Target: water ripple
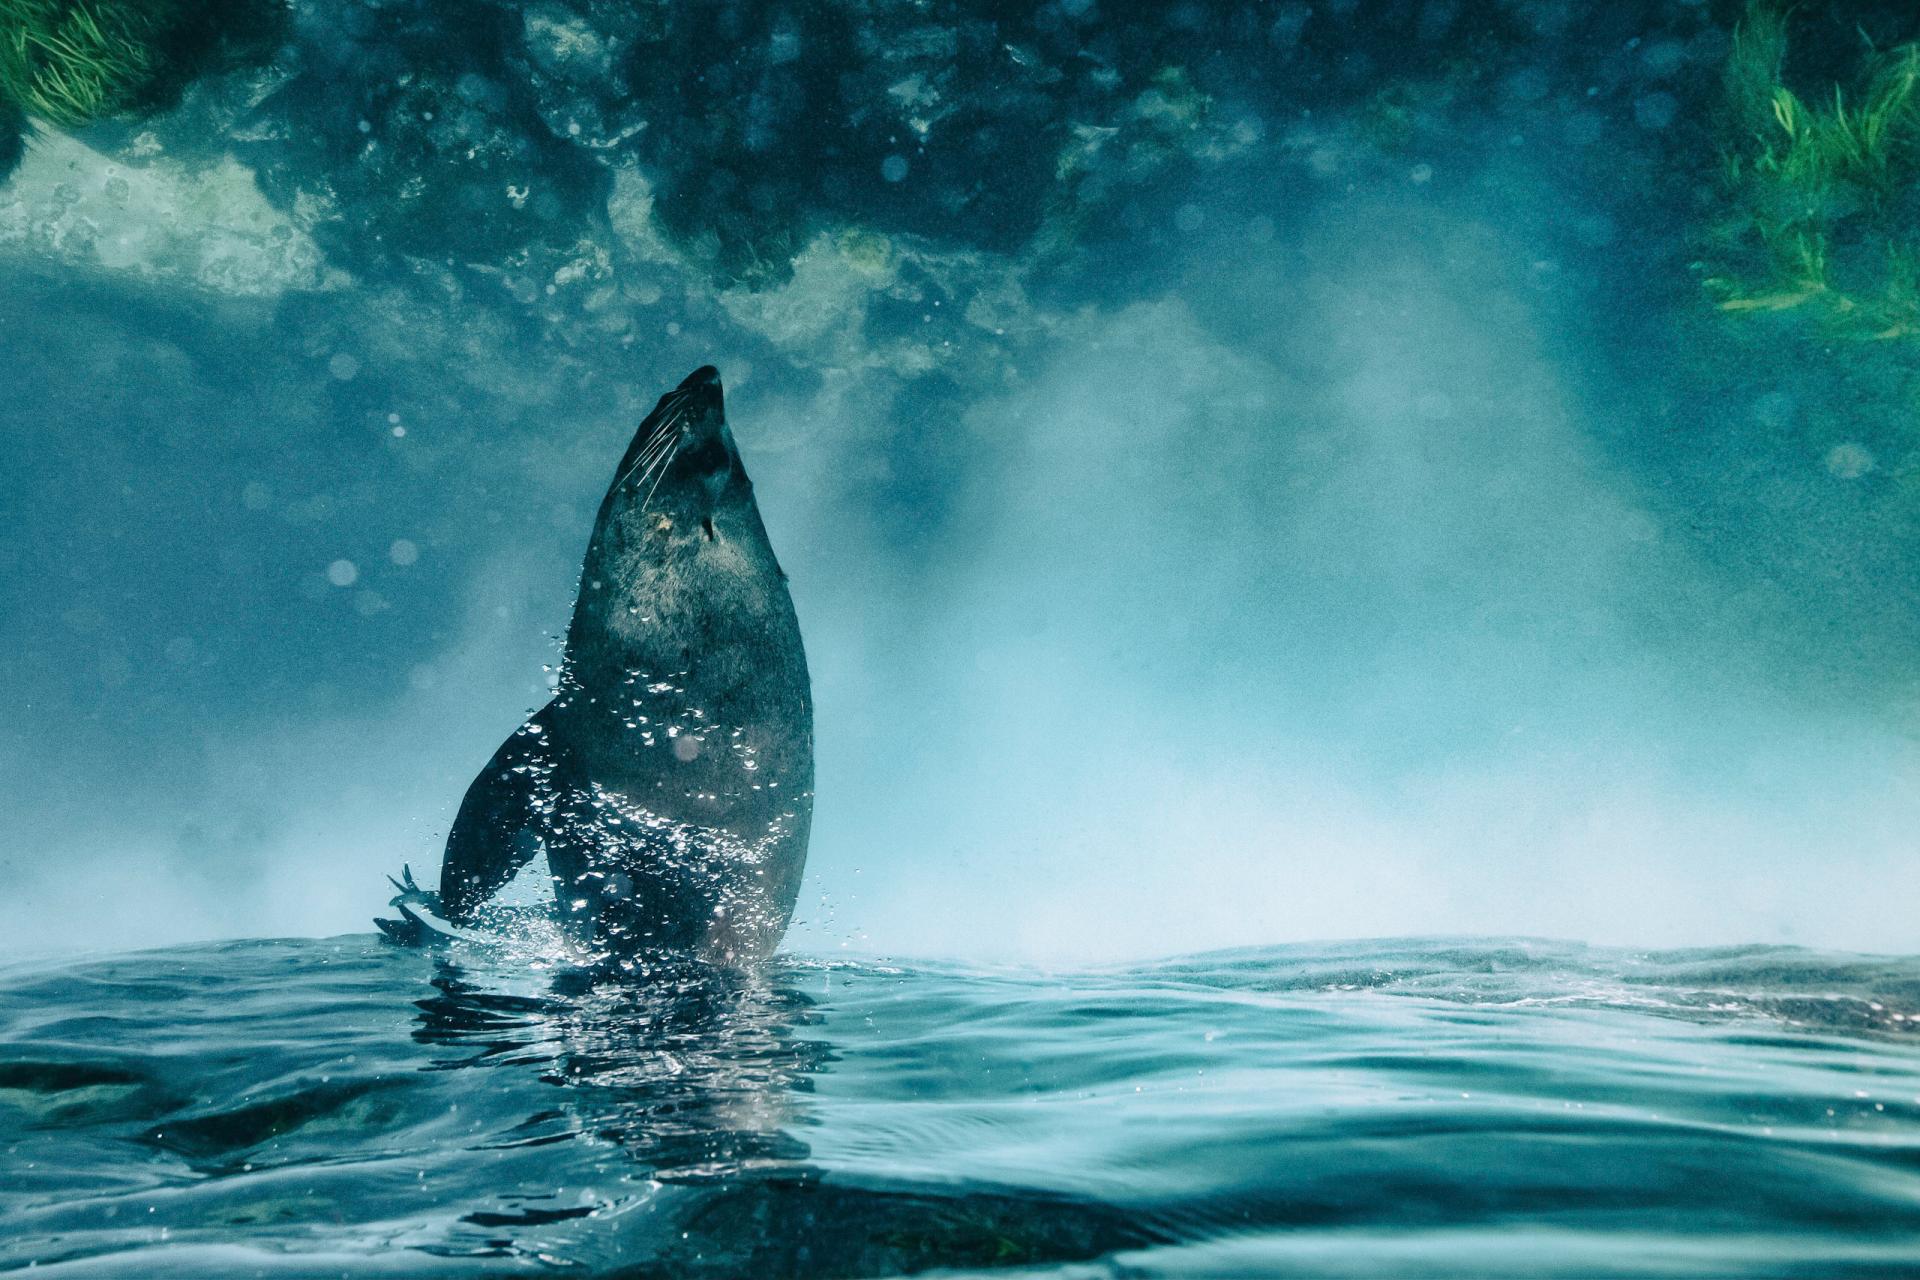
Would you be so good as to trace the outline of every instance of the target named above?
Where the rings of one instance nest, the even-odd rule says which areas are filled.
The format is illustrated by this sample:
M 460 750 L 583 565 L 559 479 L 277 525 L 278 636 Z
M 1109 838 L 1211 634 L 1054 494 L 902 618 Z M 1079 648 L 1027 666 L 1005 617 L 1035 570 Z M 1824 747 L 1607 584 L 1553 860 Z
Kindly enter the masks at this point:
M 473 952 L 425 956 L 348 938 L 183 948 L 50 968 L 14 965 L 0 985 L 0 1266 L 71 1275 L 464 1275 L 553 1271 L 635 1277 L 897 1275 L 931 1269 L 1016 1276 L 1886 1276 L 1920 1274 L 1920 963 L 1764 947 L 1638 954 L 1531 940 L 1408 940 L 1244 951 L 1073 973 L 787 960 L 757 979 L 692 970 L 621 984 Z

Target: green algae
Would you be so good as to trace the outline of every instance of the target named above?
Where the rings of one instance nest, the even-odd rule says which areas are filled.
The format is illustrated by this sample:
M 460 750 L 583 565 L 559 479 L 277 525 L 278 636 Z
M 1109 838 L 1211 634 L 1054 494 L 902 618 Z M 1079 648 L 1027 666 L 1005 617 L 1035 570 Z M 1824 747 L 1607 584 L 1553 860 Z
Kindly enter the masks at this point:
M 106 119 L 141 117 L 173 104 L 191 81 L 224 64 L 258 60 L 277 44 L 287 15 L 283 0 L 57 0 L 0 0 L 0 173 L 4 173 L 8 139 L 25 137 L 24 118 L 56 128 L 73 129 Z
M 1784 81 L 1791 13 L 1773 0 L 1753 0 L 1735 33 L 1723 74 L 1722 211 L 1707 233 L 1706 285 L 1720 308 L 1731 313 L 1791 312 L 1813 318 L 1830 336 L 1885 341 L 1920 336 L 1920 241 L 1911 206 L 1920 192 L 1920 44 L 1869 53 L 1852 85 L 1833 85 L 1803 95 Z
M 171 0 L 0 0 L 0 93 L 31 116 L 57 126 L 71 127 L 133 110 L 150 93 L 161 71 L 165 38 L 181 19 L 180 7 Z

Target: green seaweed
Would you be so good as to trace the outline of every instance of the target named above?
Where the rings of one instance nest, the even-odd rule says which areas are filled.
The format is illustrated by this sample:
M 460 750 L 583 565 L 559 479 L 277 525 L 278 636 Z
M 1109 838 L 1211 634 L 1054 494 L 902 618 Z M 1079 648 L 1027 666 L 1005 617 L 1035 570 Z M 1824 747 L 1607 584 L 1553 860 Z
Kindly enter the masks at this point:
M 1724 73 L 1726 133 L 1722 179 L 1726 211 L 1709 233 L 1706 285 L 1727 312 L 1799 312 L 1812 315 L 1837 336 L 1889 340 L 1920 335 L 1920 241 L 1913 234 L 1908 202 L 1920 187 L 1920 46 L 1908 45 L 1871 55 L 1851 95 L 1845 85 L 1805 98 L 1783 81 L 1790 11 L 1773 0 L 1752 0 L 1732 42 Z
M 181 17 L 175 0 L 0 0 L 0 93 L 33 117 L 68 128 L 133 110 L 150 91 L 160 71 L 162 42 Z
M 279 42 L 286 20 L 285 0 L 0 0 L 0 173 L 4 172 L 9 118 L 27 117 L 47 125 L 72 129 L 103 119 L 141 116 L 171 105 L 191 81 L 224 63 L 261 60 Z

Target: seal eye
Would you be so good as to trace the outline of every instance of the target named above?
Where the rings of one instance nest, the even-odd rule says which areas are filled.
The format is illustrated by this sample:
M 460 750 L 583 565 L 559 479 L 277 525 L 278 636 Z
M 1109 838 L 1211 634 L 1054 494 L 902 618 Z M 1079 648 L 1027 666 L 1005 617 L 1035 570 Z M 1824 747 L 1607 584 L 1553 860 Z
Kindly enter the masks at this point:
M 713 523 L 711 517 L 704 517 L 702 520 L 702 527 L 706 537 L 710 541 L 716 540 L 716 535 Z

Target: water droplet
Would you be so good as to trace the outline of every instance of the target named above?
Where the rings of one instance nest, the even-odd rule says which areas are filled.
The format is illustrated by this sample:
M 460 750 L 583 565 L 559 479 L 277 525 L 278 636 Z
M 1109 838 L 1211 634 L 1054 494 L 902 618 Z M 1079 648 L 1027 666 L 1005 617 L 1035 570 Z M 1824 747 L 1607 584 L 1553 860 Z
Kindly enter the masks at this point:
M 1872 452 L 1856 442 L 1847 442 L 1836 445 L 1827 451 L 1824 459 L 1826 468 L 1836 478 L 1851 480 L 1859 478 L 1874 470 L 1875 462 Z

